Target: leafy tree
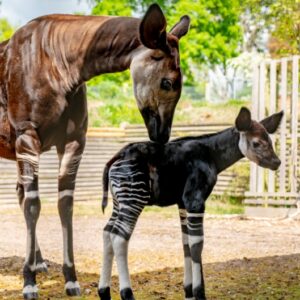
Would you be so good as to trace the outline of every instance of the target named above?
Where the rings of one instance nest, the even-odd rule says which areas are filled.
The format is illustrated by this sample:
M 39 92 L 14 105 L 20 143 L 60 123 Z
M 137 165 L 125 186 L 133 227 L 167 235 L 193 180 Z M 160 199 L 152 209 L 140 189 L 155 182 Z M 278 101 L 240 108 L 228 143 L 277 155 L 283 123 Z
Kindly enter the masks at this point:
M 241 22 L 244 32 L 244 36 L 243 51 L 250 51 L 254 49 L 260 51 L 268 51 L 273 55 L 300 54 L 300 0 L 240 0 L 242 9 Z M 262 40 L 268 36 L 270 38 L 267 46 Z
M 275 54 L 279 55 L 294 54 L 300 54 L 300 0 L 281 0 L 277 1 L 271 6 L 272 20 L 271 34 L 273 42 L 273 48 L 269 50 Z M 274 40 L 277 42 L 274 44 Z
M 4 41 L 10 38 L 14 32 L 15 30 L 11 24 L 4 18 L 0 18 L 0 42 Z

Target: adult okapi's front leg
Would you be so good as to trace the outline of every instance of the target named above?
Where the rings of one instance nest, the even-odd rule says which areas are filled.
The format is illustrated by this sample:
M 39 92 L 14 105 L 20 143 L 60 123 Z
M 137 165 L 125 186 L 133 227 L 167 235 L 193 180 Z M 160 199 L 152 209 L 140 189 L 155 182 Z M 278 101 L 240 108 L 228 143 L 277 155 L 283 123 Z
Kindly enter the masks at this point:
M 35 248 L 36 256 L 36 272 L 47 272 L 48 270 L 47 265 L 42 256 L 42 255 L 38 242 L 37 235 L 36 238 Z M 19 204 L 22 210 L 24 211 L 24 187 L 22 183 L 20 183 L 21 181 L 21 179 L 19 179 L 16 189 L 18 198 L 19 200 Z
M 40 149 L 40 141 L 36 131 L 31 124 L 26 122 L 26 124 L 22 124 L 21 129 L 17 131 L 16 148 L 17 165 L 18 167 L 20 184 L 21 184 L 24 195 L 22 203 L 27 229 L 27 247 L 25 263 L 23 270 L 24 282 L 23 295 L 25 299 L 37 299 L 38 295 L 38 290 L 36 284 L 36 226 L 40 211 L 40 201 L 38 189 L 38 169 Z
M 181 225 L 182 237 L 183 248 L 184 254 L 184 285 L 185 299 L 187 300 L 194 299 L 193 296 L 193 288 L 192 284 L 193 280 L 192 273 L 192 262 L 188 236 L 187 218 L 187 214 L 186 209 L 179 208 L 179 213 Z
M 59 179 L 59 195 L 58 208 L 62 226 L 63 238 L 63 251 L 64 255 L 63 272 L 65 279 L 65 288 L 67 295 L 72 296 L 80 295 L 80 287 L 76 275 L 73 251 L 73 230 L 72 226 L 73 206 L 75 183 L 77 173 L 85 143 L 84 136 L 80 139 L 68 142 L 65 146 L 63 154 L 59 151 L 60 164 Z

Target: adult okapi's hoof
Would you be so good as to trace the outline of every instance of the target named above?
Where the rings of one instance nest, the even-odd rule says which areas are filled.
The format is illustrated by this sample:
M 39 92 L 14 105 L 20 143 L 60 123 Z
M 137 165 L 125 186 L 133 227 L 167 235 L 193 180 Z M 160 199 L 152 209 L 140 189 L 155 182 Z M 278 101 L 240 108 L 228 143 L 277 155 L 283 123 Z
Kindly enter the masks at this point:
M 65 284 L 65 290 L 67 295 L 70 296 L 80 296 L 80 286 L 78 282 L 76 281 L 74 282 L 70 281 Z
M 48 267 L 46 263 L 47 262 L 39 262 L 41 263 L 37 263 L 36 266 L 36 272 L 39 273 L 47 273 L 48 271 Z
M 106 288 L 102 288 L 98 289 L 98 294 L 100 299 L 103 300 L 111 300 L 110 287 L 104 287 Z
M 124 288 L 126 289 L 122 289 L 120 293 L 121 297 L 122 300 L 135 300 L 134 296 L 133 295 L 132 289 L 130 288 Z
M 23 288 L 23 295 L 24 299 L 29 300 L 33 300 L 38 299 L 38 289 L 36 285 L 32 286 L 33 285 L 28 285 Z

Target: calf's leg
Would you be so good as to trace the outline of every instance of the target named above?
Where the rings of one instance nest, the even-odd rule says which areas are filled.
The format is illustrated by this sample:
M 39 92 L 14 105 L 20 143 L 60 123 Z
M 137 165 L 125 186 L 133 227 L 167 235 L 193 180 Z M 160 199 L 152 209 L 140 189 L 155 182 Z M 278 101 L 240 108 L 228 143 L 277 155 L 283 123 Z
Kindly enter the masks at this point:
M 181 225 L 182 239 L 184 255 L 184 284 L 185 300 L 190 300 L 194 299 L 193 294 L 193 288 L 192 284 L 193 280 L 192 271 L 192 262 L 188 236 L 187 219 L 187 214 L 186 209 L 180 208 L 179 213 Z
M 113 201 L 114 203 L 112 215 L 108 222 L 103 231 L 103 260 L 101 274 L 98 286 L 98 294 L 101 300 L 110 300 L 111 298 L 110 290 L 111 282 L 111 277 L 114 254 L 111 237 L 110 233 L 118 216 L 118 202 L 114 199 Z
M 206 299 L 202 264 L 202 254 L 204 238 L 203 227 L 203 221 L 204 213 L 187 213 L 188 242 L 191 256 L 192 264 L 192 273 L 193 281 L 192 279 L 193 295 L 196 300 L 202 300 Z

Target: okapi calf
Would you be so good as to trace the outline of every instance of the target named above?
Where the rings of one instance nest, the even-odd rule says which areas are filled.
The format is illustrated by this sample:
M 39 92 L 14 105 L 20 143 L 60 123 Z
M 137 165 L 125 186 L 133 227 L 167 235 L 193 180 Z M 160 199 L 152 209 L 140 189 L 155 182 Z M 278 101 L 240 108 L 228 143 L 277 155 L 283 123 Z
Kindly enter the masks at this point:
M 205 202 L 217 181 L 218 174 L 245 156 L 250 160 L 265 168 L 276 170 L 281 163 L 274 151 L 269 134 L 275 132 L 278 127 L 284 112 L 276 113 L 260 122 L 252 121 L 250 111 L 246 108 L 241 108 L 235 122 L 235 126 L 217 133 L 195 137 L 188 137 L 177 139 L 164 145 L 150 142 L 133 143 L 125 147 L 107 163 L 103 176 L 103 184 L 104 190 L 102 206 L 103 212 L 107 205 L 108 189 L 109 180 L 113 197 L 113 210 L 112 215 L 104 230 L 104 247 L 102 272 L 98 292 L 101 300 L 111 299 L 110 292 L 111 273 L 113 258 L 115 254 L 120 280 L 120 288 L 121 298 L 125 300 L 134 299 L 131 287 L 128 266 L 128 243 L 138 218 L 143 209 L 147 205 L 167 206 L 177 204 L 179 208 L 184 254 L 184 281 L 185 299 L 205 299 L 205 293 L 201 254 L 203 247 L 203 220 L 205 209 Z

